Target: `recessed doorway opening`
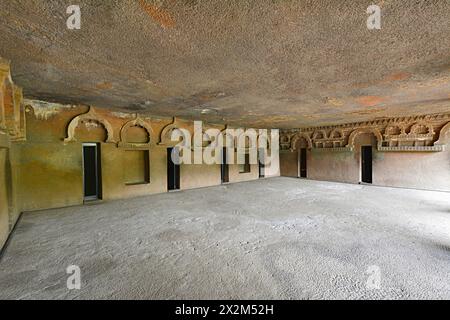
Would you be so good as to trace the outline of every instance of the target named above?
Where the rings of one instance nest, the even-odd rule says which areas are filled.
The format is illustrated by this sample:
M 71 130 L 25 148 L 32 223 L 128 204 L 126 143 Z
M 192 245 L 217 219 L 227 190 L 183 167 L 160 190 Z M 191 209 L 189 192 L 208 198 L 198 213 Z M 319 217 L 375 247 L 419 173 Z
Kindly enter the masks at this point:
M 101 160 L 100 145 L 96 143 L 83 143 L 82 148 L 83 152 L 83 179 L 84 201 L 89 201 L 98 200 L 102 198 L 101 182 Z
M 224 147 L 222 153 L 221 173 L 221 182 L 222 184 L 230 182 L 229 181 L 229 166 L 227 160 L 227 148 Z
M 174 148 L 168 148 L 167 151 L 167 171 L 168 187 L 168 191 L 180 190 L 180 165 L 175 163 L 172 158 L 172 154 L 174 150 Z
M 302 178 L 307 178 L 307 149 L 305 148 L 301 148 L 299 151 L 299 177 Z
M 362 168 L 361 177 L 361 182 L 364 183 L 372 184 L 373 180 L 373 157 L 372 146 L 362 146 L 361 149 L 361 170 Z

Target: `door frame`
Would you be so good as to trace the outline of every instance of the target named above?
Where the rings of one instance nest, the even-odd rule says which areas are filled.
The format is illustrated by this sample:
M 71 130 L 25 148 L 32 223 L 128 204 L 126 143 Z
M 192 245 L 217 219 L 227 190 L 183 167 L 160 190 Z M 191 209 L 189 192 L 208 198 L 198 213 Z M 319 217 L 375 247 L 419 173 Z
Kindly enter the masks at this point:
M 373 184 L 373 146 L 371 145 L 362 145 L 360 151 L 360 183 L 362 184 L 366 184 L 370 185 Z M 370 150 L 370 162 L 371 160 L 370 167 L 370 182 L 366 181 L 364 181 L 365 177 L 365 173 L 364 175 L 366 169 L 365 165 L 365 161 L 367 161 L 365 158 L 365 154 L 364 149 Z
M 308 149 L 306 148 L 299 148 L 298 153 L 298 178 L 305 179 L 307 179 L 308 176 L 307 171 L 308 165 L 307 167 L 308 160 L 307 162 L 308 156 Z M 302 153 L 304 150 L 305 160 L 305 168 L 306 176 L 304 177 L 302 177 Z
M 177 164 L 176 164 L 172 161 L 171 157 L 172 151 L 177 147 L 168 147 L 167 150 L 166 155 L 167 153 L 167 159 L 166 163 L 167 167 L 167 188 L 168 192 L 172 192 L 181 190 L 181 165 Z M 174 177 L 173 186 L 174 184 L 174 189 L 170 189 L 170 184 L 169 165 L 169 161 L 172 162 L 174 170 L 173 171 Z M 178 166 L 178 170 L 176 169 Z
M 229 183 L 229 165 L 227 160 L 228 158 L 228 152 L 226 147 L 223 147 L 221 157 L 222 155 L 221 172 L 221 184 L 224 184 Z
M 100 173 L 101 167 L 100 162 L 101 160 L 99 156 L 99 144 L 97 143 L 82 143 L 82 165 L 83 187 L 83 201 L 85 202 L 99 200 L 102 198 L 101 195 L 101 171 Z M 95 163 L 96 171 L 95 169 L 96 174 L 95 178 L 96 184 L 96 195 L 90 196 L 86 196 L 85 191 L 86 188 L 85 183 L 85 147 L 95 147 Z

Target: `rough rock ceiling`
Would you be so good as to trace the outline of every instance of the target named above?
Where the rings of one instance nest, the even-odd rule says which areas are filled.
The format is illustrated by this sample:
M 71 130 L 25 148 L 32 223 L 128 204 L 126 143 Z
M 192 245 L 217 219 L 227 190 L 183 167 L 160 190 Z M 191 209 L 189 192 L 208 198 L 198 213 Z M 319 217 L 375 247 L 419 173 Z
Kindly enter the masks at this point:
M 24 87 L 25 97 L 63 103 L 82 103 L 128 111 L 141 111 L 152 115 L 184 117 L 237 125 L 286 128 L 369 120 L 377 118 L 450 111 L 450 0 L 206 0 L 76 0 L 0 0 L 0 55 L 12 61 L 13 76 L 17 84 Z M 366 26 L 367 7 L 374 3 L 382 6 L 382 31 L 369 31 Z M 66 29 L 66 8 L 75 2 L 81 5 L 82 21 L 81 30 L 75 31 Z

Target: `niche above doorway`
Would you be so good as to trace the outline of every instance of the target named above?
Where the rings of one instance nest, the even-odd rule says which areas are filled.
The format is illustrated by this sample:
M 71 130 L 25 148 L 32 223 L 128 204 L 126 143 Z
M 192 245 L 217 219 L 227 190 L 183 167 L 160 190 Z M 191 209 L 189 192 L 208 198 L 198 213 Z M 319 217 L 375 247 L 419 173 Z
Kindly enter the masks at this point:
M 130 121 L 124 124 L 120 132 L 120 142 L 118 143 L 118 147 L 121 148 L 139 150 L 146 150 L 150 148 L 154 142 L 154 136 L 152 127 L 148 123 L 138 116 L 137 115 L 136 119 Z
M 94 108 L 90 107 L 89 111 L 87 113 L 79 115 L 71 120 L 67 128 L 67 138 L 63 139 L 65 143 L 69 142 L 84 141 L 95 141 L 109 143 L 115 143 L 114 138 L 114 133 L 113 128 L 109 122 L 105 118 L 101 117 L 95 112 Z

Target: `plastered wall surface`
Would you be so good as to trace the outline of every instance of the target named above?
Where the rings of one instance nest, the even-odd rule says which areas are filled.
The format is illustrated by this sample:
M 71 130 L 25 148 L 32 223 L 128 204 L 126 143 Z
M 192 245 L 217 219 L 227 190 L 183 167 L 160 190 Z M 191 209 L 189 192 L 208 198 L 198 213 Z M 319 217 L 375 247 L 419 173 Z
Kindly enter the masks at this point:
M 202 187 L 212 186 L 221 184 L 221 169 L 220 165 L 202 165 L 181 165 L 180 172 L 180 185 L 181 189 L 190 189 Z
M 9 62 L 0 57 L 0 247 L 1 249 L 19 216 L 20 210 L 19 204 L 17 196 L 19 173 L 19 157 L 15 143 L 17 143 L 25 138 L 25 126 L 24 107 L 22 104 L 22 90 L 13 83 L 10 73 Z
M 101 200 L 107 201 L 167 192 L 167 148 L 174 147 L 177 143 L 170 140 L 173 128 L 185 129 L 194 137 L 194 125 L 192 121 L 143 117 L 139 115 L 80 105 L 64 105 L 32 100 L 23 100 L 21 89 L 13 85 L 9 70 L 9 64 L 1 59 L 0 77 L 4 84 L 0 86 L 0 246 L 1 249 L 19 216 L 20 212 L 84 204 L 83 177 L 83 143 L 97 143 L 101 156 Z M 180 170 L 180 190 L 212 186 L 221 184 L 221 165 L 197 165 L 182 164 Z M 259 165 L 252 165 L 250 173 L 239 173 L 239 165 L 229 165 L 229 183 L 259 179 Z M 279 170 L 268 167 L 267 174 L 271 176 L 279 176 Z M 207 129 L 225 130 L 226 126 L 207 125 Z
M 100 144 L 101 154 L 102 200 L 112 200 L 140 196 L 157 193 L 167 192 L 167 149 L 176 143 L 160 143 L 160 136 L 174 120 L 170 119 L 148 119 L 146 123 L 151 123 L 151 137 L 143 137 L 141 131 L 134 129 L 126 137 L 140 146 L 150 140 L 150 144 L 146 149 L 149 153 L 150 183 L 127 184 L 127 168 L 131 168 L 134 164 L 127 162 L 130 158 L 126 152 L 139 151 L 130 144 L 119 146 L 118 141 L 123 138 L 121 128 L 136 116 L 102 110 L 97 111 L 98 118 L 106 120 L 113 130 L 113 135 L 101 124 L 86 119 L 78 124 L 74 131 L 74 141 L 64 141 L 68 135 L 68 128 L 72 120 L 89 112 L 89 108 L 85 106 L 62 106 L 29 101 L 26 109 L 27 131 L 27 140 L 16 145 L 19 156 L 20 171 L 18 196 L 21 200 L 21 211 L 27 211 L 83 204 L 82 142 L 96 142 Z M 182 164 L 180 170 L 180 186 L 182 190 L 217 185 L 221 184 L 221 165 L 192 165 Z M 251 173 L 239 173 L 239 165 L 229 165 L 229 183 L 259 179 L 259 165 L 251 165 Z M 176 127 L 184 128 L 192 132 L 193 128 L 192 122 L 177 120 Z M 276 170 L 270 174 L 275 177 L 280 172 Z M 104 143 L 111 138 L 115 143 Z
M 11 143 L 6 135 L 0 133 L 0 248 L 2 247 L 19 216 L 21 210 L 17 192 L 19 183 L 18 160 L 19 156 L 15 147 Z
M 374 184 L 376 185 L 401 187 L 445 191 L 450 191 L 450 151 L 446 151 L 441 153 L 431 154 L 411 153 L 413 154 L 395 153 L 384 154 L 382 153 L 376 153 L 376 157 L 374 161 Z M 447 144 L 447 150 L 450 150 L 450 144 Z
M 6 148 L 0 148 L 0 248 L 4 244 L 7 238 L 9 230 L 9 222 L 8 201 L 7 191 L 6 174 Z
M 102 168 L 103 200 L 110 200 L 126 198 L 137 196 L 143 196 L 149 194 L 167 192 L 167 183 L 166 150 L 162 148 L 149 149 L 150 175 L 150 183 L 127 185 L 125 177 L 125 172 L 128 165 L 125 155 L 126 150 L 118 150 L 114 145 L 102 144 L 101 148 L 102 156 Z
M 329 153 L 321 151 L 311 150 L 308 163 L 308 170 L 307 174 L 309 179 L 324 180 L 342 182 L 357 183 L 360 181 L 359 168 L 359 160 L 357 159 L 357 155 L 349 152 L 343 152 Z
M 450 131 L 443 132 L 441 141 L 445 144 L 444 151 L 438 152 L 382 152 L 377 150 L 377 138 L 372 134 L 361 134 L 356 137 L 353 151 L 330 151 L 314 148 L 307 151 L 308 179 L 342 182 L 357 183 L 361 182 L 361 146 L 372 145 L 373 149 L 373 185 L 444 191 L 450 191 Z M 284 151 L 280 153 L 281 165 L 281 176 L 298 177 L 298 150 Z
M 292 177 L 298 177 L 298 151 L 282 151 L 284 152 L 280 152 L 280 174 L 281 176 Z
M 64 145 L 61 143 L 37 143 L 35 144 L 26 142 L 17 146 L 20 159 L 19 165 L 20 175 L 18 181 L 18 199 L 20 199 L 20 206 L 22 211 L 60 207 L 81 204 L 83 199 L 81 146 L 77 144 L 71 145 Z

